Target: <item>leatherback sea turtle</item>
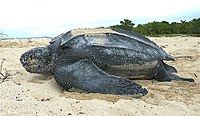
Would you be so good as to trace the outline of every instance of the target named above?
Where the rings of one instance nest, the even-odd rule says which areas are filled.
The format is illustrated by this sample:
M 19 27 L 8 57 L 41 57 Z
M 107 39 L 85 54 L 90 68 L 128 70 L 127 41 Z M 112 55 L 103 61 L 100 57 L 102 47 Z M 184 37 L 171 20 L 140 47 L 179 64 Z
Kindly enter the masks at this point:
M 48 46 L 44 47 L 37 47 L 30 50 L 26 52 L 21 56 L 20 60 L 23 66 L 28 72 L 32 73 L 49 74 L 53 74 L 55 79 L 59 86 L 67 90 L 74 88 L 80 90 L 90 93 L 114 94 L 119 95 L 130 95 L 134 97 L 146 95 L 148 93 L 147 90 L 128 78 L 133 78 L 154 79 L 160 81 L 164 81 L 181 80 L 194 82 L 191 78 L 185 79 L 171 73 L 177 72 L 175 68 L 164 63 L 163 60 L 174 60 L 172 56 L 168 55 L 165 51 L 156 45 L 156 44 L 145 37 L 132 32 L 122 30 L 102 29 L 76 29 L 60 35 L 56 37 L 52 40 Z

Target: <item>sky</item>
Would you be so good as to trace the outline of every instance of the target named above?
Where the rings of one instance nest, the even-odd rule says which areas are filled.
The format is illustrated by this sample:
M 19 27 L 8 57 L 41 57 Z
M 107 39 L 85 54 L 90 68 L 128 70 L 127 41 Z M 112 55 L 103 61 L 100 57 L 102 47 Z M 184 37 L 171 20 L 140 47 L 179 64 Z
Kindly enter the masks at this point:
M 8 38 L 33 37 L 41 37 L 48 36 L 50 37 L 59 35 L 60 33 L 64 33 L 72 29 L 79 28 L 92 28 L 104 26 L 105 27 L 118 24 L 122 19 L 128 19 L 132 21 L 136 24 L 144 24 L 149 22 L 158 21 L 178 22 L 181 20 L 185 20 L 189 21 L 195 18 L 200 18 L 200 0 L 0 0 L 0 30 L 6 34 Z

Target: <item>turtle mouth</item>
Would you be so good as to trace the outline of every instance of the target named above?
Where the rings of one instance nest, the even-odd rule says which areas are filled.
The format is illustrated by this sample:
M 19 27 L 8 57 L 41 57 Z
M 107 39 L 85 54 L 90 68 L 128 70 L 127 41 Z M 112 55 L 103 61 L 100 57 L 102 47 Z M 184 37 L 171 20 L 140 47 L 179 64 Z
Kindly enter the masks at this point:
M 31 73 L 49 73 L 49 71 L 52 71 L 52 67 L 49 66 L 53 65 L 51 57 L 51 53 L 50 52 L 47 48 L 43 47 L 37 47 L 32 49 L 31 49 L 26 52 L 25 53 L 21 55 L 20 60 L 20 61 L 22 65 L 25 69 L 27 71 Z
M 34 59 L 30 59 L 32 60 L 27 59 L 29 60 L 21 59 L 20 60 L 21 62 L 23 67 L 24 67 L 27 72 L 34 73 L 39 73 L 44 74 L 49 73 L 50 70 L 51 72 L 51 67 L 48 66 L 52 63 L 48 62 L 48 64 L 45 63 L 44 65 L 44 63 L 39 61 L 40 60 Z
M 25 62 L 26 63 L 22 63 L 22 64 L 26 71 L 33 73 L 31 72 L 36 73 L 38 72 L 36 70 L 40 69 L 40 66 L 39 66 L 35 64 L 31 64 L 31 66 L 29 63 Z
M 32 68 L 28 66 L 24 66 L 25 70 L 29 72 L 32 72 Z

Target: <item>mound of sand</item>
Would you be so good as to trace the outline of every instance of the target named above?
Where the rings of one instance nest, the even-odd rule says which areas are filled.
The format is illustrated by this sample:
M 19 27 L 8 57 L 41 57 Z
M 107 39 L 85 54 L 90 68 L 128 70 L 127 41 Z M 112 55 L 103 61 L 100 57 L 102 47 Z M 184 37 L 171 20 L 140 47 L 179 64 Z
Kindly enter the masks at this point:
M 150 38 L 169 53 L 176 58 L 176 62 L 166 62 L 174 66 L 178 69 L 178 75 L 185 77 L 189 77 L 194 79 L 196 83 L 182 82 L 159 82 L 151 80 L 136 80 L 136 82 L 147 88 L 149 92 L 148 95 L 138 99 L 129 97 L 112 95 L 92 94 L 88 94 L 64 91 L 58 86 L 52 76 L 33 74 L 26 72 L 19 62 L 20 55 L 31 48 L 38 46 L 43 46 L 48 45 L 49 39 L 14 40 L 0 40 L 0 62 L 5 59 L 2 70 L 3 74 L 7 73 L 11 75 L 0 84 L 0 114 L 6 116 L 11 115 L 15 116 L 16 115 L 100 115 L 117 116 L 148 115 L 163 115 L 161 116 L 170 115 L 187 115 L 198 116 L 200 113 L 200 38 L 190 37 L 181 37 L 165 38 Z

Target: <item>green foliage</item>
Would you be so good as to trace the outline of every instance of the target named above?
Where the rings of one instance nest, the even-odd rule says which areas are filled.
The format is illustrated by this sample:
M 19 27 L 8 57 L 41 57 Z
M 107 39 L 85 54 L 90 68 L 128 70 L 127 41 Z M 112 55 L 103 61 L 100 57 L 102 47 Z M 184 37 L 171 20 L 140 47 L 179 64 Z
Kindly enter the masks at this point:
M 124 21 L 120 21 L 120 25 L 115 25 L 110 27 L 110 28 L 117 29 L 122 29 L 130 31 L 133 29 L 135 24 L 133 23 L 131 23 L 133 22 L 127 19 L 122 20 Z
M 143 35 L 152 36 L 169 35 L 185 34 L 186 35 L 199 36 L 200 34 L 200 18 L 196 19 L 194 19 L 188 22 L 182 19 L 180 23 L 174 22 L 170 23 L 166 21 L 158 22 L 156 22 L 156 21 L 145 24 L 138 24 L 134 29 L 134 25 L 136 25 L 131 21 L 127 19 L 125 19 L 122 21 L 120 21 L 120 25 L 115 25 L 110 27 L 113 28 L 122 29 L 139 33 Z

